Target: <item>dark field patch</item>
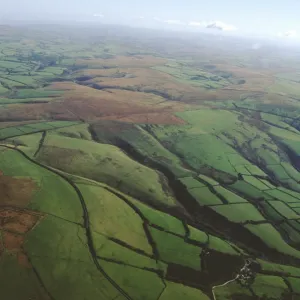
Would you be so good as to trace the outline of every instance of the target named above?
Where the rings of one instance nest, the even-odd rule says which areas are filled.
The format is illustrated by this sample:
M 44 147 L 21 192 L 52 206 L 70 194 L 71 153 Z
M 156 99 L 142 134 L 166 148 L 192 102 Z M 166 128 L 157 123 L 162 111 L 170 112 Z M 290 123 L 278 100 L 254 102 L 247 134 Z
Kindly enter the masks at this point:
M 209 292 L 210 292 L 211 287 L 227 281 L 233 279 L 243 265 L 243 260 L 241 257 L 228 255 L 209 250 L 209 253 L 201 258 L 203 261 L 203 271 L 197 271 L 193 269 L 179 265 L 173 264 L 168 264 L 167 275 L 168 280 L 184 284 L 192 287 L 201 288 Z

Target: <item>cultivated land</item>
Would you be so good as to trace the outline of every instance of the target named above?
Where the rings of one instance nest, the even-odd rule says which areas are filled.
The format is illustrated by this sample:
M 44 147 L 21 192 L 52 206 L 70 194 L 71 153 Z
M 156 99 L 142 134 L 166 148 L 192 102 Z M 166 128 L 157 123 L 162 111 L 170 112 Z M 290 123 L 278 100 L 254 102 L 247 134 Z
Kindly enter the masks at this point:
M 43 25 L 22 27 L 0 26 L 0 291 L 2 299 L 89 300 L 138 299 L 161 300 L 177 299 L 206 300 L 300 300 L 300 87 L 300 54 L 292 48 L 284 49 L 268 43 L 253 51 L 252 42 L 228 37 L 221 40 L 212 35 L 185 36 L 180 38 L 172 33 L 165 36 L 154 31 L 110 27 L 82 28 Z

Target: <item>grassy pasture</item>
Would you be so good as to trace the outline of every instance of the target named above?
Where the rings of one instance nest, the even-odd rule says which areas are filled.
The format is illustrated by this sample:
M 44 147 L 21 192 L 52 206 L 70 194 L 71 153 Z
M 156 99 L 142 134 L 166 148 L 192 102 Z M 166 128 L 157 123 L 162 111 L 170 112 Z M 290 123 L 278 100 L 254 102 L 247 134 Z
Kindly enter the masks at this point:
M 142 125 L 141 126 L 137 125 L 125 124 L 121 122 L 109 121 L 100 121 L 96 123 L 91 125 L 91 128 L 94 132 L 96 136 L 97 141 L 104 143 L 110 143 L 114 144 L 116 140 L 124 140 L 128 143 L 141 155 L 146 159 L 149 158 L 155 161 L 171 170 L 176 176 L 180 177 L 187 176 L 190 172 L 182 167 L 180 160 L 177 156 L 169 151 L 156 139 L 144 129 Z
M 91 141 L 71 138 L 55 134 L 49 134 L 47 137 L 38 157 L 39 161 L 64 171 L 105 183 L 113 187 L 117 188 L 121 191 L 138 199 L 142 199 L 146 202 L 154 202 L 163 204 L 169 206 L 176 206 L 175 200 L 168 192 L 167 183 L 164 183 L 163 176 L 153 170 L 138 163 L 130 158 L 123 152 L 116 147 L 111 145 L 95 143 Z
M 285 265 L 279 264 L 274 263 L 259 259 L 257 260 L 261 266 L 263 271 L 273 272 L 279 275 L 282 274 L 284 274 L 284 276 L 289 276 L 293 277 L 294 276 L 298 277 L 300 276 L 300 272 L 299 268 L 292 266 Z
M 273 299 L 282 299 L 284 292 L 288 292 L 288 288 L 283 279 L 279 277 L 275 276 L 274 276 L 257 275 L 253 284 L 252 283 L 252 288 L 255 294 L 259 297 L 267 297 Z
M 270 195 L 261 191 L 248 183 L 245 181 L 240 180 L 235 183 L 229 186 L 234 190 L 235 190 L 240 193 L 241 193 L 247 197 L 250 197 L 254 199 L 264 198 L 265 199 L 271 199 L 272 197 L 272 195 Z
M 208 205 L 206 206 L 213 205 L 222 204 L 222 202 L 220 198 L 216 195 L 207 187 L 201 187 L 203 188 L 190 189 L 189 192 L 193 197 L 194 198 L 195 198 L 199 205 L 204 206 Z
M 295 96 L 300 96 L 299 88 L 297 83 L 289 81 L 283 80 L 285 79 L 280 79 L 273 85 L 269 87 L 269 91 L 273 93 L 284 94 L 286 94 L 288 90 L 288 95 L 289 94 Z
M 4 139 L 9 137 L 11 136 L 22 135 L 22 131 L 16 127 L 17 128 L 13 127 L 8 128 L 0 129 L 0 139 Z
M 300 256 L 300 252 L 287 244 L 285 242 L 278 231 L 277 232 L 273 226 L 269 224 L 266 224 L 254 225 L 249 224 L 244 226 L 246 228 L 258 237 L 268 246 L 284 254 L 285 254 L 299 258 Z
M 38 272 L 47 290 L 57 299 L 63 300 L 70 296 L 74 299 L 82 299 L 87 296 L 91 299 L 105 298 L 110 299 L 119 294 L 115 289 L 101 274 L 96 268 L 91 259 L 87 245 L 84 230 L 77 225 L 62 220 L 54 217 L 48 216 L 37 226 L 29 234 L 25 244 L 25 248 L 30 258 L 32 263 Z M 89 275 L 82 278 L 82 274 L 89 274 Z M 96 283 L 102 282 L 100 286 Z M 47 239 L 43 238 L 47 235 Z
M 165 272 L 166 265 L 151 258 L 147 257 L 127 248 L 116 243 L 110 240 L 106 237 L 99 234 L 93 232 L 92 237 L 93 235 L 93 240 L 96 252 L 99 258 L 99 262 L 106 259 L 110 260 L 127 265 L 142 269 L 145 268 L 155 270 L 159 270 L 162 268 Z
M 31 259 L 47 257 L 53 259 L 76 261 L 80 259 L 83 262 L 91 262 L 91 258 L 88 249 L 84 229 L 77 225 L 52 216 L 47 216 L 29 233 L 25 242 L 25 249 Z M 44 239 L 45 234 L 50 239 Z
M 209 241 L 208 248 L 225 254 L 234 255 L 239 255 L 237 251 L 228 243 L 220 238 L 210 235 L 209 237 Z
M 247 202 L 247 200 L 228 190 L 223 187 L 219 186 L 216 186 L 215 189 L 215 191 L 221 195 L 230 203 L 236 203 Z
M 166 231 L 168 231 L 184 237 L 186 233 L 183 224 L 183 222 L 179 219 L 167 214 L 154 209 L 132 198 L 128 197 L 130 202 L 140 210 L 144 217 L 148 220 L 150 225 L 156 225 L 162 228 Z
M 65 260 L 60 260 L 56 258 L 51 258 L 43 257 L 41 258 L 37 257 L 32 260 L 34 265 L 39 271 L 39 273 L 46 287 L 55 299 L 62 300 L 66 299 L 70 297 L 75 300 L 80 300 L 87 296 L 90 299 L 111 299 L 119 297 L 119 293 L 103 276 L 96 268 L 92 262 L 89 263 L 80 261 L 80 259 L 71 263 Z M 82 276 L 82 274 L 89 274 L 86 276 Z
M 110 277 L 113 278 L 116 283 L 134 299 L 156 300 L 164 289 L 164 284 L 160 277 L 156 274 L 145 270 L 139 269 L 104 261 L 102 261 L 101 265 Z
M 181 66 L 172 65 L 174 66 L 168 65 L 155 67 L 153 68 L 157 70 L 170 75 L 176 80 L 180 82 L 187 83 L 197 87 L 197 86 L 202 87 L 208 89 L 216 89 L 221 88 L 229 84 L 229 82 L 223 78 L 203 71 L 204 70 L 197 70 L 194 68 L 185 67 L 180 65 Z
M 262 191 L 263 191 L 270 188 L 268 187 L 270 186 L 265 185 L 263 182 L 256 178 L 252 176 L 243 176 L 244 180 L 255 187 L 256 188 Z
M 255 175 L 264 176 L 266 175 L 260 168 L 255 165 L 251 164 L 252 165 L 248 165 L 247 164 L 246 169 L 249 171 L 251 175 Z
M 209 240 L 209 236 L 203 231 L 197 229 L 191 226 L 188 226 L 189 232 L 189 239 L 196 241 L 197 241 L 203 244 L 207 244 Z
M 78 122 L 59 121 L 57 122 L 53 121 L 55 122 L 45 122 L 35 123 L 19 126 L 4 128 L 0 129 L 0 139 L 5 139 L 11 137 L 17 136 L 21 136 L 24 134 L 33 133 L 45 130 L 50 130 L 56 128 L 63 127 L 67 127 L 69 126 L 78 124 Z
M 57 133 L 62 136 L 65 136 L 73 138 L 88 140 L 91 140 L 92 138 L 88 128 L 89 128 L 89 125 L 87 124 L 78 124 L 80 125 L 75 125 L 70 127 L 66 127 L 55 130 L 55 133 Z
M 292 289 L 295 294 L 296 292 L 299 296 L 300 292 L 300 279 L 298 278 L 294 278 L 291 277 L 287 278 L 288 281 L 291 286 Z
M 81 184 L 77 184 L 85 200 L 90 217 L 91 228 L 95 233 L 99 233 L 112 238 L 118 239 L 135 248 L 140 249 L 146 253 L 152 255 L 152 250 L 148 242 L 143 226 L 143 220 L 136 214 L 132 208 L 127 205 L 124 201 L 105 189 L 98 186 L 93 186 Z
M 197 176 L 199 177 L 199 178 L 205 182 L 213 186 L 218 186 L 219 184 L 220 183 L 215 180 L 209 177 L 202 174 L 201 174 Z
M 288 205 L 280 201 L 269 201 L 270 205 L 271 205 L 281 214 L 286 218 L 289 219 L 299 219 L 300 217 L 300 216 L 293 211 Z
M 200 290 L 183 285 L 174 283 L 175 282 L 166 281 L 166 288 L 161 296 L 160 300 L 167 300 L 171 299 L 178 300 L 184 299 L 197 300 L 207 300 L 210 298 L 200 291 Z
M 17 146 L 19 149 L 29 156 L 32 157 L 38 149 L 39 143 L 42 137 L 42 133 L 33 133 L 35 134 L 31 134 L 17 137 L 17 138 L 8 139 L 7 142 Z
M 150 228 L 150 232 L 156 244 L 158 251 L 160 259 L 165 262 L 170 263 L 178 264 L 192 268 L 196 270 L 201 270 L 201 261 L 200 256 L 202 249 L 199 247 L 186 243 L 183 239 L 168 233 L 158 230 L 154 228 Z
M 293 224 L 290 223 L 294 221 L 290 221 L 282 224 L 280 224 L 279 229 L 283 231 L 287 234 L 289 240 L 289 244 L 293 246 L 298 244 L 300 242 L 299 223 L 296 223 L 296 226 L 292 227 Z
M 273 197 L 286 203 L 291 203 L 298 202 L 299 200 L 299 199 L 287 193 L 285 190 L 283 191 L 279 189 L 273 189 L 275 190 L 270 190 L 266 191 L 266 193 Z
M 290 163 L 286 162 L 282 162 L 281 164 L 284 169 L 289 176 L 289 177 L 293 179 L 297 182 L 299 182 L 300 180 L 300 175 L 299 173 Z
M 200 182 L 194 178 L 192 177 L 183 177 L 185 178 L 180 178 L 179 180 L 188 190 L 191 189 L 201 188 L 205 187 L 205 184 Z
M 8 93 L 9 90 L 0 83 L 0 95 L 6 95 L 4 94 Z M 1 105 L 3 103 L 1 102 L 0 102 Z M 1 83 L 1 79 L 0 81 Z
M 72 187 L 64 180 L 59 176 L 47 170 L 36 165 L 28 160 L 15 150 L 7 150 L 1 154 L 0 169 L 5 175 L 32 178 L 36 183 L 37 187 L 38 187 L 29 204 L 29 208 L 45 213 L 49 213 L 74 222 L 81 222 L 82 216 L 81 206 L 77 195 Z M 64 198 L 64 202 L 60 200 Z
M 261 214 L 252 204 L 248 203 L 243 203 L 241 204 L 231 204 L 225 205 L 213 206 L 212 209 L 226 218 L 232 222 L 237 223 L 243 223 L 249 221 L 264 221 L 265 219 Z
M 239 297 L 242 299 L 247 299 L 248 296 L 250 300 L 252 295 L 251 292 L 246 287 L 242 287 L 239 283 L 235 282 L 231 282 L 225 286 L 217 286 L 214 290 L 214 292 L 216 299 L 228 300 L 232 300 L 234 296 L 235 297 Z

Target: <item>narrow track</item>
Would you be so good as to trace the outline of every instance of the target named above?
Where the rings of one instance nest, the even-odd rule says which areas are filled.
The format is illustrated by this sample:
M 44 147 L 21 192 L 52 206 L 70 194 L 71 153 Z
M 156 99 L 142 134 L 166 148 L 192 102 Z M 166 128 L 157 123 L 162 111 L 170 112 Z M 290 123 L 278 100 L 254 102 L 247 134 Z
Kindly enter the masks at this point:
M 216 289 L 216 288 L 225 286 L 230 283 L 235 281 L 238 277 L 238 275 L 233 279 L 228 281 L 220 285 L 214 286 L 212 287 L 212 291 L 213 299 L 216 300 L 217 300 L 216 295 L 215 297 L 214 289 Z
M 37 149 L 33 156 L 34 158 L 37 157 L 37 156 L 39 153 L 44 143 L 44 141 L 46 137 L 47 131 L 43 131 L 42 133 L 42 137 L 41 138 Z

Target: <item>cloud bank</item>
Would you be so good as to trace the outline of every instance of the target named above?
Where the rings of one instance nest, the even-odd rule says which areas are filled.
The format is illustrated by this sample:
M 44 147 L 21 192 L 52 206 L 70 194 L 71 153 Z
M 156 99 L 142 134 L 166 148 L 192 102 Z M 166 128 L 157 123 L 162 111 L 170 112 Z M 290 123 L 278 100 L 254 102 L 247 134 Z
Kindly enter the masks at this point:
M 283 32 L 279 32 L 278 35 L 280 37 L 294 38 L 298 37 L 298 34 L 296 30 L 288 30 L 290 31 Z
M 238 29 L 233 25 L 225 23 L 221 21 L 194 21 L 184 22 L 180 20 L 166 20 L 162 22 L 164 22 L 169 24 L 186 25 L 193 27 L 197 27 L 211 29 L 223 31 L 234 31 Z
M 169 19 L 171 20 L 164 20 L 163 22 L 168 24 L 175 25 L 185 25 L 185 22 L 184 22 L 180 20 L 175 20 Z
M 233 25 L 224 23 L 225 22 L 218 21 L 214 21 L 212 22 L 211 22 L 205 26 L 205 27 L 209 29 L 213 29 L 223 31 L 234 31 L 238 29 Z

